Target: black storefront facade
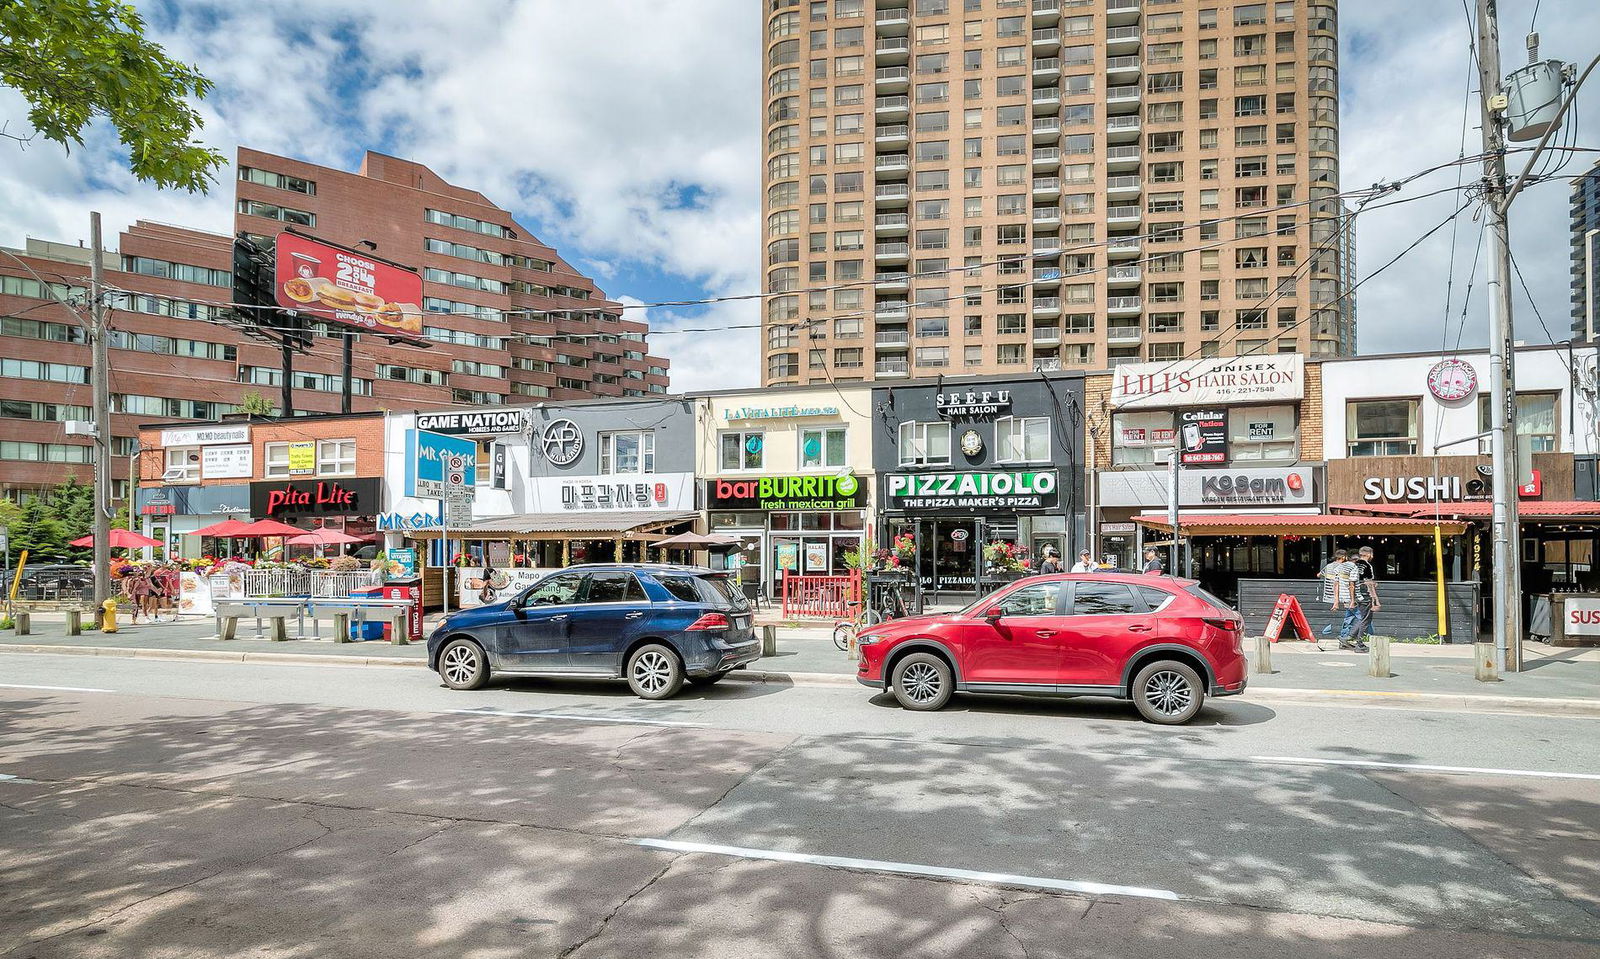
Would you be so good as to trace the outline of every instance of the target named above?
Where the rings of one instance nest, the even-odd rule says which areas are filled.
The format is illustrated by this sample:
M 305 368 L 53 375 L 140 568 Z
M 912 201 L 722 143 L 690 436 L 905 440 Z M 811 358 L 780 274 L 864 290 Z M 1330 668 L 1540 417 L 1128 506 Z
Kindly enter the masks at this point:
M 956 602 L 1002 582 L 983 557 L 986 544 L 1013 543 L 1036 568 L 1046 548 L 1053 548 L 1066 560 L 1083 540 L 1083 377 L 1077 373 L 1037 374 L 1012 378 L 949 378 L 873 388 L 873 462 L 878 477 L 877 544 L 886 547 L 898 536 L 909 534 L 915 539 L 915 573 L 927 603 Z

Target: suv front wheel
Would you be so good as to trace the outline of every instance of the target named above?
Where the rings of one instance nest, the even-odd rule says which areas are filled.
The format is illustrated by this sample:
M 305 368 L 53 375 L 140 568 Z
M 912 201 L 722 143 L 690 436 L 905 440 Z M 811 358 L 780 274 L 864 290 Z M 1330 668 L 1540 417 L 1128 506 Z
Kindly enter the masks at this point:
M 930 653 L 916 652 L 905 656 L 895 664 L 892 674 L 892 684 L 895 697 L 903 708 L 919 711 L 931 711 L 941 709 L 949 702 L 954 690 L 953 673 L 949 665 L 941 658 Z
M 1181 662 L 1168 660 L 1151 663 L 1140 670 L 1132 683 L 1132 698 L 1137 709 L 1145 720 L 1155 724 L 1176 725 L 1188 723 L 1197 715 L 1204 701 L 1204 684 L 1199 674 L 1190 666 Z

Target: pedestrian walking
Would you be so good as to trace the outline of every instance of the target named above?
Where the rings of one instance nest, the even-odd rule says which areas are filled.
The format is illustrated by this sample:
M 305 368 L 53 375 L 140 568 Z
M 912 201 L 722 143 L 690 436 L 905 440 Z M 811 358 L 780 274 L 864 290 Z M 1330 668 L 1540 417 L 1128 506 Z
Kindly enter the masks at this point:
M 1054 574 L 1062 572 L 1063 568 L 1054 548 L 1048 546 L 1043 549 L 1043 557 L 1039 569 L 1040 574 Z
M 1350 568 L 1349 577 L 1350 601 L 1346 606 L 1339 634 L 1339 648 L 1365 653 L 1369 649 L 1363 637 L 1370 634 L 1372 613 L 1381 606 L 1377 600 L 1374 568 L 1372 564 L 1374 553 L 1371 547 L 1363 547 L 1358 551 L 1357 558 L 1349 563 Z
M 1354 605 L 1353 579 L 1355 568 L 1346 549 L 1340 548 L 1335 550 L 1330 560 L 1317 575 L 1321 581 L 1320 599 L 1329 606 L 1330 611 L 1336 618 L 1336 622 L 1330 622 L 1322 628 L 1322 636 L 1333 632 L 1341 611 Z
M 133 623 L 137 624 L 143 611 L 144 599 L 143 590 L 146 584 L 142 570 L 138 567 L 130 565 L 124 568 L 121 583 L 121 591 L 127 605 L 131 610 Z
M 1140 572 L 1149 575 L 1162 575 L 1164 571 L 1158 552 L 1152 547 L 1147 547 L 1144 552 L 1144 561 Z
M 1096 571 L 1096 566 L 1092 559 L 1092 554 L 1089 549 L 1085 548 L 1080 550 L 1078 557 L 1078 561 L 1072 566 L 1070 571 L 1074 573 L 1088 573 Z

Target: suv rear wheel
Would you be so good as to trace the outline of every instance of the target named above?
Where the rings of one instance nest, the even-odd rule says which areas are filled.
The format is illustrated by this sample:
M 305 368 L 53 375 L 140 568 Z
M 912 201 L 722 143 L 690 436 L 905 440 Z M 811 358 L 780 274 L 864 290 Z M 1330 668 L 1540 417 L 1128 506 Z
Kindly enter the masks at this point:
M 651 643 L 640 647 L 630 656 L 627 666 L 627 679 L 631 689 L 641 698 L 656 700 L 669 698 L 680 691 L 685 681 L 684 668 L 674 652 L 664 645 Z
M 1191 666 L 1178 661 L 1168 660 L 1154 662 L 1141 669 L 1133 681 L 1132 696 L 1135 705 L 1144 720 L 1157 724 L 1175 725 L 1188 723 L 1197 715 L 1204 701 L 1204 684 L 1200 676 Z
M 949 665 L 941 658 L 930 653 L 916 652 L 904 657 L 895 664 L 892 674 L 892 683 L 895 697 L 905 709 L 920 711 L 931 711 L 943 708 L 949 701 L 954 691 L 953 674 Z

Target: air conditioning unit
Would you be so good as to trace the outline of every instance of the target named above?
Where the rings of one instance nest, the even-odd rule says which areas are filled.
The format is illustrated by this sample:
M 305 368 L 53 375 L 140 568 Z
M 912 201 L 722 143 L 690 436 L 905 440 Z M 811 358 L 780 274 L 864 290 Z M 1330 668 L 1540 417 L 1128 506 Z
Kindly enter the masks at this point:
M 163 481 L 168 483 L 183 482 L 188 481 L 188 471 L 182 467 L 170 467 L 163 473 L 162 477 Z
M 63 422 L 63 428 L 66 435 L 93 437 L 97 434 L 94 421 L 90 420 L 68 420 Z

